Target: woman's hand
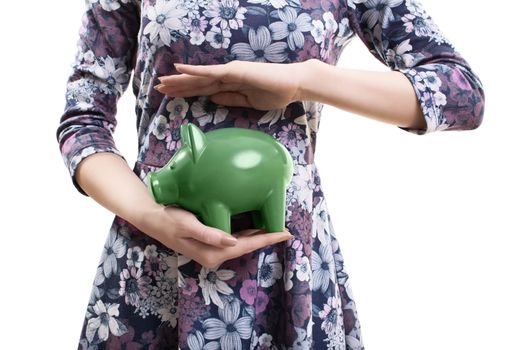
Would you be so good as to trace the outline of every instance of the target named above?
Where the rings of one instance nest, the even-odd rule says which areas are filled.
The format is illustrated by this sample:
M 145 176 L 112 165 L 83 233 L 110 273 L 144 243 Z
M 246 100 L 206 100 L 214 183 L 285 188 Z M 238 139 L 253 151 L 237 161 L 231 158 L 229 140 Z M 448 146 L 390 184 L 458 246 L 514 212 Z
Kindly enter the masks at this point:
M 267 233 L 260 229 L 249 229 L 234 233 L 230 235 L 224 231 L 202 224 L 194 214 L 181 208 L 173 206 L 166 207 L 159 205 L 153 212 L 145 215 L 138 228 L 155 238 L 169 248 L 194 260 L 203 266 L 209 268 L 215 267 L 227 260 L 232 259 L 261 248 L 287 240 L 293 237 L 288 231 L 282 232 Z
M 301 79 L 304 75 L 308 61 L 288 64 L 268 63 L 235 60 L 225 64 L 213 65 L 198 65 L 176 64 L 176 70 L 182 74 L 159 77 L 161 84 L 154 87 L 160 92 L 172 97 L 208 96 L 215 103 L 226 106 L 248 107 L 260 110 L 268 110 L 282 108 L 293 102 L 301 99 L 300 95 Z
M 177 207 L 166 207 L 155 202 L 144 184 L 131 169 L 123 158 L 113 153 L 103 152 L 90 155 L 81 161 L 78 167 L 75 178 L 83 190 L 97 202 L 115 214 L 127 221 L 146 234 L 162 243 L 169 248 L 194 260 L 206 267 L 214 267 L 225 261 L 245 254 L 254 250 L 292 238 L 288 232 L 266 233 L 259 233 L 260 230 L 245 230 L 231 235 L 221 230 L 202 224 L 193 213 Z

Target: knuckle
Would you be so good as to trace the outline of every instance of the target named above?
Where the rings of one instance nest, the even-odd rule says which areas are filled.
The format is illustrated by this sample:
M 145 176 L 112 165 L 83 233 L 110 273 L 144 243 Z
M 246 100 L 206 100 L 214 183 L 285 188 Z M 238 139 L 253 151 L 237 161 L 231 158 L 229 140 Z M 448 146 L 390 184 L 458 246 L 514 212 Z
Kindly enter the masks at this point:
M 210 258 L 203 258 L 202 261 L 201 265 L 206 268 L 214 268 L 216 265 L 217 267 L 218 262 L 216 259 Z

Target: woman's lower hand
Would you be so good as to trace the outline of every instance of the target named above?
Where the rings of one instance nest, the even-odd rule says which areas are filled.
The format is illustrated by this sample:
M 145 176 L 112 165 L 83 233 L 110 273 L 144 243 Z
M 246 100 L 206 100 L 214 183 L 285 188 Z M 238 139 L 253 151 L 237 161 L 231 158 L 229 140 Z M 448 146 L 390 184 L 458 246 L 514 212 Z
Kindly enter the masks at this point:
M 230 234 L 216 228 L 204 225 L 193 213 L 178 207 L 173 206 L 165 207 L 160 205 L 145 216 L 138 228 L 147 234 L 153 237 L 169 248 L 185 256 L 194 260 L 203 266 L 209 268 L 215 267 L 226 261 L 267 246 L 290 239 L 293 237 L 288 231 L 267 233 L 261 229 L 249 229 Z
M 268 110 L 282 108 L 293 102 L 301 99 L 301 79 L 306 73 L 308 61 L 287 64 L 244 61 L 235 60 L 225 64 L 209 65 L 198 65 L 176 64 L 176 70 L 181 73 L 158 78 L 162 82 L 154 88 L 171 97 L 209 96 L 214 103 L 226 106 L 246 107 L 261 110 Z

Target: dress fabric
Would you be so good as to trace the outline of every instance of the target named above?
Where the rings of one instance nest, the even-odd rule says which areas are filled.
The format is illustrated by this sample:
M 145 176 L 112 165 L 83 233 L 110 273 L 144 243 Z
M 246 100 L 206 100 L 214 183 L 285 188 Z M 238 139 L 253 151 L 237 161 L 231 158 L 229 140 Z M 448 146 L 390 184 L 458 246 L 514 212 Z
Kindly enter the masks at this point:
M 476 128 L 483 118 L 484 94 L 480 80 L 417 1 L 387 0 L 87 0 L 79 36 L 78 50 L 67 85 L 65 110 L 56 132 L 60 149 L 74 185 L 85 195 L 74 179 L 77 166 L 82 159 L 98 151 L 120 154 L 113 141 L 117 100 L 131 83 L 135 95 L 139 154 L 133 171 L 144 181 L 149 172 L 161 168 L 181 145 L 180 124 L 194 123 L 204 131 L 228 127 L 254 128 L 270 134 L 286 146 L 294 161 L 294 174 L 286 195 L 286 226 L 294 236 L 292 240 L 258 250 L 210 269 L 174 252 L 143 233 L 121 218 L 115 217 L 102 252 L 79 340 L 78 349 L 364 349 L 359 319 L 342 253 L 333 228 L 314 159 L 316 137 L 323 105 L 314 101 L 296 101 L 281 109 L 266 111 L 217 105 L 205 96 L 170 98 L 153 89 L 160 76 L 175 74 L 174 63 L 219 64 L 239 60 L 279 63 L 294 63 L 314 58 L 335 66 L 345 46 L 356 36 L 363 41 L 373 56 L 392 69 L 402 72 L 413 85 L 427 124 L 423 130 L 400 128 L 419 135 L 439 130 L 464 130 Z M 232 231 L 252 227 L 250 217 L 245 212 L 232 218 Z

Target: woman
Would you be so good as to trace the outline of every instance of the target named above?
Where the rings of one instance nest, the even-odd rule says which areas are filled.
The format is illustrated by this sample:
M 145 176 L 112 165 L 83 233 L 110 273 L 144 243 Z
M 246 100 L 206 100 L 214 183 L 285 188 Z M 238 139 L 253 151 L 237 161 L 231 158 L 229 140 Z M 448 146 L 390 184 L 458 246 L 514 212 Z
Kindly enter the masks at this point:
M 328 104 L 420 134 L 441 130 L 466 130 L 478 127 L 483 116 L 484 94 L 480 80 L 416 0 L 323 0 L 319 1 L 271 0 L 119 0 L 89 0 L 80 33 L 79 49 L 66 91 L 67 104 L 56 135 L 76 188 L 116 214 L 96 274 L 78 348 L 213 349 L 363 349 L 359 321 L 342 255 L 330 220 L 314 160 L 316 134 L 323 104 Z M 144 184 L 146 174 L 163 166 L 181 145 L 180 126 L 192 122 L 205 131 L 226 127 L 257 128 L 275 137 L 285 145 L 294 159 L 294 176 L 287 190 L 286 232 L 267 233 L 254 229 L 247 213 L 232 218 L 233 236 L 200 223 L 193 214 L 180 208 L 159 206 L 151 199 Z M 139 152 L 134 170 L 130 170 L 112 141 L 117 101 L 129 83 L 131 71 L 136 103 Z M 372 54 L 392 69 L 388 73 L 340 69 L 335 65 L 344 47 L 357 35 L 367 46 Z

